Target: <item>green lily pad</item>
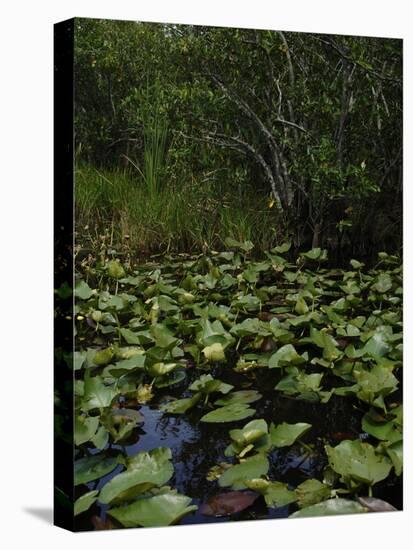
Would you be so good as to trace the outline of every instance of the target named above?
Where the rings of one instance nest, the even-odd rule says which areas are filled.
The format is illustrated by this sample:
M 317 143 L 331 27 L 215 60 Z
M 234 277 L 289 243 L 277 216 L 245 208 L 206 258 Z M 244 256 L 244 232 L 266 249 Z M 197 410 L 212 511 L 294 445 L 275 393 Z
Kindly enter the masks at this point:
M 99 425 L 99 417 L 91 417 L 77 416 L 75 420 L 74 429 L 74 440 L 76 445 L 80 445 L 87 442 L 91 440 L 96 433 Z
M 189 386 L 189 390 L 205 394 L 209 394 L 214 392 L 218 392 L 224 394 L 229 393 L 233 388 L 233 386 L 225 383 L 220 380 L 214 378 L 209 374 L 207 375 L 201 375 L 200 378 L 195 381 Z
M 372 445 L 356 440 L 344 440 L 340 444 L 333 448 L 328 445 L 325 447 L 329 462 L 331 468 L 340 475 L 342 480 L 349 485 L 353 480 L 357 483 L 364 483 L 372 485 L 384 479 L 389 475 L 392 465 L 389 459 L 382 455 L 377 454 L 375 449 Z
M 188 398 L 184 398 L 179 400 L 175 400 L 165 404 L 160 407 L 160 410 L 172 414 L 182 414 L 195 406 L 202 397 L 201 393 L 195 393 L 192 397 Z
M 329 499 L 331 496 L 331 490 L 328 486 L 316 479 L 308 479 L 302 483 L 296 488 L 296 492 L 299 508 L 304 508 L 318 503 L 325 500 Z
M 74 503 L 74 517 L 86 511 L 95 503 L 97 499 L 98 491 L 94 490 L 83 495 L 77 499 Z
M 92 297 L 93 293 L 93 291 L 89 286 L 84 280 L 81 280 L 77 282 L 75 287 L 74 292 L 75 297 L 79 298 L 82 300 L 87 300 Z
M 99 501 L 106 504 L 112 503 L 116 503 L 131 499 L 154 487 L 159 487 L 164 484 L 172 477 L 174 469 L 170 460 L 172 456 L 169 448 L 157 448 L 148 452 L 144 451 L 139 453 L 130 459 L 127 465 L 126 471 L 116 475 L 104 485 L 100 493 Z
M 225 352 L 222 344 L 218 342 L 205 347 L 204 347 L 202 351 L 207 361 L 211 363 L 216 362 L 220 362 L 225 361 Z
M 254 415 L 256 410 L 251 408 L 247 404 L 241 403 L 234 403 L 223 407 L 220 407 L 204 415 L 200 420 L 201 422 L 214 423 L 220 423 L 236 421 L 244 419 Z
M 146 498 L 142 498 L 127 506 L 111 509 L 107 513 L 117 520 L 125 527 L 150 527 L 165 526 L 178 523 L 180 519 L 189 513 L 197 509 L 197 505 L 191 505 L 191 498 L 179 494 L 174 491 L 169 492 L 153 496 Z
M 229 434 L 237 450 L 240 450 L 247 445 L 255 442 L 260 439 L 264 436 L 268 434 L 268 427 L 266 421 L 261 419 L 251 421 L 245 425 L 242 429 L 238 429 L 230 430 Z
M 269 463 L 267 458 L 261 454 L 256 455 L 246 459 L 242 462 L 231 467 L 225 470 L 218 480 L 219 485 L 222 487 L 231 487 L 236 490 L 243 489 L 246 487 L 244 481 L 250 479 L 255 479 L 267 473 L 269 468 Z
M 100 455 L 96 455 L 92 456 L 87 456 L 75 461 L 74 466 L 74 481 L 75 485 L 85 484 L 100 478 L 108 474 L 115 469 L 119 462 L 117 457 L 103 457 Z
M 89 411 L 96 408 L 102 409 L 110 406 L 113 400 L 119 392 L 112 386 L 107 386 L 99 375 L 94 377 L 87 375 L 85 377 L 84 394 L 82 401 L 82 411 Z
M 270 358 L 268 364 L 269 368 L 277 368 L 292 364 L 300 364 L 305 362 L 305 358 L 298 354 L 294 346 L 290 344 L 286 344 L 276 351 Z
M 386 449 L 387 453 L 392 461 L 395 471 L 396 475 L 399 476 L 401 475 L 403 467 L 403 441 L 401 440 L 389 445 Z
M 252 403 L 257 401 L 263 397 L 258 391 L 254 390 L 240 390 L 238 391 L 232 392 L 224 397 L 215 400 L 214 405 L 223 406 L 229 405 L 235 403 Z
M 333 498 L 304 508 L 290 515 L 289 518 L 306 517 L 312 517 L 327 516 L 349 514 L 363 513 L 367 512 L 367 509 L 357 502 L 352 500 L 341 498 Z
M 310 429 L 312 425 L 307 423 L 303 423 L 289 424 L 284 422 L 278 425 L 271 424 L 270 429 L 270 440 L 273 445 L 278 448 L 292 445 L 296 440 Z
M 363 417 L 362 422 L 362 427 L 363 431 L 375 437 L 380 440 L 385 441 L 394 442 L 399 441 L 402 437 L 402 432 L 398 428 L 396 424 L 392 421 L 386 422 L 378 422 L 373 419 L 367 412 Z
M 275 508 L 285 506 L 296 501 L 297 497 L 295 491 L 289 489 L 288 484 L 275 481 L 269 481 L 262 479 L 254 479 L 250 480 L 246 480 L 245 485 L 250 489 L 255 491 L 264 496 L 265 502 L 269 508 Z

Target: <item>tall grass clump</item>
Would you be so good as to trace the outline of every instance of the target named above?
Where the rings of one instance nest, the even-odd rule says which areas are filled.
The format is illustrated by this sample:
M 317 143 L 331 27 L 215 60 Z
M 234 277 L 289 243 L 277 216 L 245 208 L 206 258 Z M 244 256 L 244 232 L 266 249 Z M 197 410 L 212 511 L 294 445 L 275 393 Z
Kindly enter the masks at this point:
M 91 241 L 97 242 L 106 231 L 111 234 L 114 248 L 124 248 L 135 257 L 154 253 L 177 252 L 197 253 L 206 249 L 223 249 L 225 238 L 230 237 L 239 241 L 252 240 L 257 252 L 267 250 L 282 240 L 282 229 L 277 223 L 275 211 L 268 209 L 264 196 L 261 201 L 255 196 L 214 193 L 213 189 L 195 181 L 173 185 L 166 180 L 154 190 L 143 184 L 142 178 L 137 171 L 103 171 L 87 165 L 77 167 L 75 200 L 78 244 L 87 248 Z M 278 226 L 281 233 L 275 233 Z

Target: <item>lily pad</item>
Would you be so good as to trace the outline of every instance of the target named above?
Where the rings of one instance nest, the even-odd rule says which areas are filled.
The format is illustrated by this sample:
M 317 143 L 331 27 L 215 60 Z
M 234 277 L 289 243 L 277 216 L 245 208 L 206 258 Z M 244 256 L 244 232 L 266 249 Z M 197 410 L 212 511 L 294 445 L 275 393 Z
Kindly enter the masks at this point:
M 195 406 L 201 398 L 201 393 L 195 393 L 192 397 L 188 398 L 184 398 L 179 400 L 175 400 L 165 404 L 160 407 L 160 410 L 172 414 L 182 414 Z
M 352 500 L 341 498 L 333 498 L 304 508 L 290 515 L 289 518 L 306 517 L 314 517 L 362 513 L 367 512 L 367 509 L 359 503 Z
M 250 479 L 255 479 L 267 473 L 269 468 L 269 464 L 268 460 L 264 455 L 259 454 L 243 460 L 241 463 L 235 465 L 224 471 L 224 473 L 219 478 L 218 482 L 221 487 L 227 487 L 232 486 L 232 488 L 237 490 L 246 488 L 244 481 Z
M 153 496 L 146 498 L 142 498 L 127 506 L 111 509 L 107 512 L 125 527 L 150 527 L 165 526 L 178 523 L 180 519 L 189 513 L 197 509 L 197 505 L 191 505 L 191 498 L 178 494 L 174 490 L 166 493 Z
M 299 508 L 304 508 L 318 503 L 331 497 L 331 488 L 323 483 L 316 479 L 308 479 L 302 483 L 296 488 L 296 492 Z
M 204 515 L 216 517 L 220 517 L 229 516 L 240 512 L 251 506 L 259 496 L 255 493 L 248 491 L 232 491 L 230 492 L 222 493 L 209 498 L 200 508 L 200 512 Z
M 255 402 L 262 398 L 262 395 L 258 391 L 254 390 L 240 390 L 238 391 L 232 392 L 224 397 L 215 400 L 214 405 L 224 406 L 229 405 L 235 403 L 245 403 L 247 404 Z
M 209 374 L 207 375 L 203 375 L 189 386 L 189 390 L 205 394 L 209 394 L 214 392 L 218 392 L 224 394 L 229 393 L 233 388 L 233 386 L 225 383 L 220 380 L 214 378 Z
M 307 423 L 303 423 L 289 424 L 284 422 L 278 425 L 271 424 L 270 429 L 270 440 L 273 445 L 278 448 L 292 445 L 296 440 L 310 429 L 312 425 Z
M 75 461 L 74 468 L 74 481 L 75 485 L 85 484 L 100 478 L 108 474 L 115 469 L 119 462 L 117 457 L 104 457 L 100 455 L 96 455 L 92 456 L 87 456 Z
M 83 495 L 76 500 L 74 504 L 74 517 L 86 511 L 95 503 L 97 499 L 98 491 L 94 490 Z
M 278 350 L 270 357 L 268 365 L 269 368 L 278 368 L 292 364 L 300 364 L 305 362 L 305 358 L 298 354 L 294 346 L 290 344 L 286 344 Z
M 99 501 L 106 504 L 112 503 L 116 503 L 131 499 L 144 492 L 154 487 L 159 487 L 167 482 L 173 475 L 173 466 L 170 460 L 172 456 L 169 448 L 157 448 L 148 452 L 144 451 L 137 454 L 129 460 L 126 471 L 116 475 L 103 486 L 99 497 Z
M 351 485 L 351 481 L 372 485 L 384 479 L 389 475 L 392 465 L 389 459 L 382 455 L 377 454 L 375 448 L 370 444 L 356 440 L 352 441 L 348 440 L 344 440 L 340 444 L 333 448 L 328 445 L 325 448 L 331 468 L 340 475 L 342 480 L 348 485 Z
M 380 512 L 397 511 L 397 508 L 396 508 L 386 501 L 377 498 L 371 497 L 359 497 L 358 500 L 361 505 L 366 508 L 370 512 Z
M 249 408 L 248 404 L 240 403 L 235 403 L 222 407 L 220 407 L 210 412 L 203 416 L 200 420 L 201 422 L 214 423 L 220 423 L 236 421 L 244 419 L 254 415 L 255 413 L 255 409 Z

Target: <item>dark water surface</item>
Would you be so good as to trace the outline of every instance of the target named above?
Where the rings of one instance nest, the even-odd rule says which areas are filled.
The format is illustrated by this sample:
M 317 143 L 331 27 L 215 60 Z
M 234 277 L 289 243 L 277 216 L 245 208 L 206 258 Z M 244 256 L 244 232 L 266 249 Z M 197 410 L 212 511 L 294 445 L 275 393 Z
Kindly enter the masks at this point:
M 269 455 L 270 467 L 268 474 L 270 479 L 287 483 L 293 488 L 310 477 L 321 479 L 326 462 L 324 447 L 326 443 L 336 445 L 342 439 L 368 439 L 365 434 L 360 433 L 361 419 L 365 411 L 357 409 L 354 402 L 348 398 L 333 396 L 327 404 L 314 403 L 288 398 L 274 391 L 274 376 L 265 371 L 254 380 L 253 387 L 262 393 L 263 398 L 251 405 L 257 410 L 254 417 L 236 422 L 217 424 L 202 423 L 198 421 L 206 411 L 194 410 L 182 415 L 168 415 L 158 409 L 159 401 L 138 407 L 144 418 L 144 424 L 135 431 L 128 446 L 112 445 L 108 450 L 117 454 L 122 451 L 131 457 L 141 451 L 148 451 L 157 447 L 170 447 L 173 457 L 174 477 L 167 483 L 180 493 L 191 497 L 198 506 L 212 496 L 230 490 L 220 488 L 217 481 L 208 481 L 206 477 L 211 467 L 231 460 L 223 454 L 230 441 L 228 432 L 235 427 L 241 427 L 254 418 L 264 418 L 268 424 L 286 422 L 290 423 L 307 422 L 313 426 L 302 438 L 304 445 L 298 442 L 294 446 L 275 450 Z M 229 517 L 217 518 L 204 515 L 198 510 L 184 517 L 179 524 L 189 524 L 286 517 L 297 509 L 294 504 L 278 508 L 268 508 L 261 496 L 249 509 Z M 385 481 L 374 486 L 374 496 L 387 500 L 397 508 L 402 509 L 402 480 L 390 475 Z M 96 514 L 104 520 L 108 506 L 97 503 L 77 520 L 78 529 L 92 529 L 91 517 Z M 240 380 L 245 385 L 246 377 L 227 370 L 223 372 L 212 372 L 213 376 L 240 388 Z M 108 475 L 93 483 L 88 484 L 89 490 L 98 489 L 123 469 L 120 465 Z M 190 395 L 177 388 L 174 392 L 163 390 L 158 398 L 161 402 L 170 396 L 179 397 Z

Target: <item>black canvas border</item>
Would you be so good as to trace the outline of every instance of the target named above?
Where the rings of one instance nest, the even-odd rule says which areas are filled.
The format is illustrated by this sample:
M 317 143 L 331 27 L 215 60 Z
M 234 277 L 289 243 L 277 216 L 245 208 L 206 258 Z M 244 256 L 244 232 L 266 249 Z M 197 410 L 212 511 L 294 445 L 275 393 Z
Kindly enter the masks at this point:
M 55 291 L 54 298 L 54 388 L 58 398 L 54 406 L 55 417 L 54 426 L 54 525 L 74 531 L 74 417 L 73 397 L 74 393 L 73 364 L 73 323 L 74 307 L 73 284 L 74 278 L 73 261 L 74 217 L 73 213 L 74 197 L 74 18 L 54 25 L 54 196 L 54 289 L 66 288 L 68 296 L 63 297 Z

